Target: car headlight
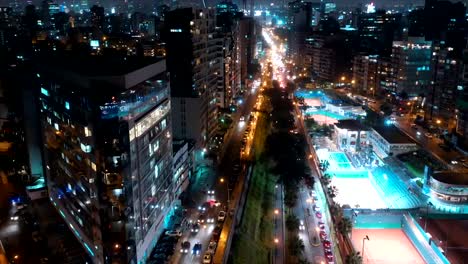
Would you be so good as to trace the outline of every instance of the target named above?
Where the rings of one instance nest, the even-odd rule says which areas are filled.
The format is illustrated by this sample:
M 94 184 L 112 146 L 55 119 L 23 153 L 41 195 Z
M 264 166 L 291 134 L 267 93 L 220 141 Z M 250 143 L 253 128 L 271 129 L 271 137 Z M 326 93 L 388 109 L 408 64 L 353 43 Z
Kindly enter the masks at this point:
M 180 253 L 183 253 L 185 251 L 182 249 L 181 248 Z

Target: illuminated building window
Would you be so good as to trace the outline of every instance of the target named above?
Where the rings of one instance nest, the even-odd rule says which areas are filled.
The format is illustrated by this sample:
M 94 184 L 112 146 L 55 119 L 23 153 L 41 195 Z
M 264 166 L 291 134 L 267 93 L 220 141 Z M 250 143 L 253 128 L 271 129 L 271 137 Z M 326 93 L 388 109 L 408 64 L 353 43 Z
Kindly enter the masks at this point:
M 70 110 L 70 106 L 69 102 L 66 101 L 65 104 L 65 108 L 68 110 Z
M 49 96 L 49 93 L 47 89 L 46 91 L 46 89 L 41 87 L 41 93 L 45 95 L 45 96 Z
M 84 126 L 84 133 L 86 137 L 88 137 L 92 136 L 92 133 L 90 129 L 86 126 L 85 128 Z
M 54 123 L 54 128 L 57 130 L 59 130 L 59 125 L 56 123 Z

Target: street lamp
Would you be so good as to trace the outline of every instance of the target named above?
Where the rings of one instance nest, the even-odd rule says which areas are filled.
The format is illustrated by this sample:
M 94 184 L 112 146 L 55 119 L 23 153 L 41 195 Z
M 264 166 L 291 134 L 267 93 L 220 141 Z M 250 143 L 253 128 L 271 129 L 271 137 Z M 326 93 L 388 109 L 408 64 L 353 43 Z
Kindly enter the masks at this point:
M 424 227 L 424 231 L 427 232 L 427 222 L 429 211 L 429 207 L 431 206 L 432 208 L 433 204 L 429 201 L 426 205 L 426 215 Z
M 364 263 L 364 250 L 365 240 L 369 240 L 368 241 L 370 240 L 368 236 L 367 234 L 363 239 L 362 246 L 362 258 Z
M 229 209 L 230 195 L 230 191 L 228 182 L 226 183 L 227 193 L 227 205 Z M 225 179 L 224 178 L 220 178 L 220 183 L 224 183 Z

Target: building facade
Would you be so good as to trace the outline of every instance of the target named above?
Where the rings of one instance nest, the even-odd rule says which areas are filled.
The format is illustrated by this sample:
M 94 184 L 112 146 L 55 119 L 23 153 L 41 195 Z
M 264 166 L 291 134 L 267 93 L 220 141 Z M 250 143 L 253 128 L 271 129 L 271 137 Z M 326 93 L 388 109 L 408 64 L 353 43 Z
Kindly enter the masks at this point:
M 195 140 L 198 148 L 206 147 L 209 139 L 213 137 L 216 132 L 218 124 L 218 117 L 217 96 L 218 88 L 222 83 L 219 78 L 224 78 L 223 54 L 223 38 L 216 28 L 215 9 L 180 8 L 167 13 L 165 19 L 165 26 L 163 37 L 166 43 L 167 51 L 167 64 L 171 82 L 171 94 L 173 105 L 173 132 L 175 138 Z
M 417 96 L 422 93 L 426 93 L 430 88 L 432 78 L 431 63 L 432 42 L 423 40 L 425 38 L 409 38 L 409 41 L 397 41 L 393 42 L 392 53 L 392 63 L 395 70 L 395 78 L 396 90 L 395 92 L 400 93 L 404 91 L 411 96 Z
M 374 96 L 378 87 L 378 55 L 356 55 L 353 60 L 353 77 L 354 83 L 352 84 L 354 93 Z
M 40 115 L 44 145 L 44 162 L 50 200 L 89 255 L 94 263 L 144 263 L 164 226 L 164 219 L 170 212 L 173 199 L 171 112 L 171 104 L 164 60 L 142 64 L 129 58 L 122 60 L 101 60 L 97 58 L 74 59 L 76 68 L 65 60 L 59 60 L 42 65 L 38 69 Z

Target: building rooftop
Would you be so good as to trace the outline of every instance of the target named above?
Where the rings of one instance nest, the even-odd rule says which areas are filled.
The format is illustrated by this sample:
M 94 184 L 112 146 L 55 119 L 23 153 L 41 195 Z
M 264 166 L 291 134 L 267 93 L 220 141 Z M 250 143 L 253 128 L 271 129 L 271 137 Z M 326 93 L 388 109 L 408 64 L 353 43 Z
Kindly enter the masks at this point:
M 103 76 L 115 76 L 124 75 L 132 72 L 159 61 L 162 59 L 150 57 L 122 56 L 79 56 L 68 54 L 65 55 L 49 57 L 42 60 L 40 64 L 59 68 L 77 73 L 81 75 L 92 77 Z
M 466 172 L 443 171 L 442 171 L 440 172 L 434 172 L 432 176 L 432 177 L 438 181 L 449 184 L 458 185 L 463 185 L 468 187 L 468 173 Z
M 363 125 L 360 121 L 353 119 L 345 119 L 343 120 L 338 120 L 337 124 L 336 122 L 335 125 L 335 126 L 341 129 L 346 129 L 352 131 L 368 131 L 369 129 L 369 128 Z
M 373 127 L 375 131 L 381 135 L 385 140 L 391 144 L 416 144 L 413 140 L 406 135 L 393 125 L 389 126 L 379 126 Z

